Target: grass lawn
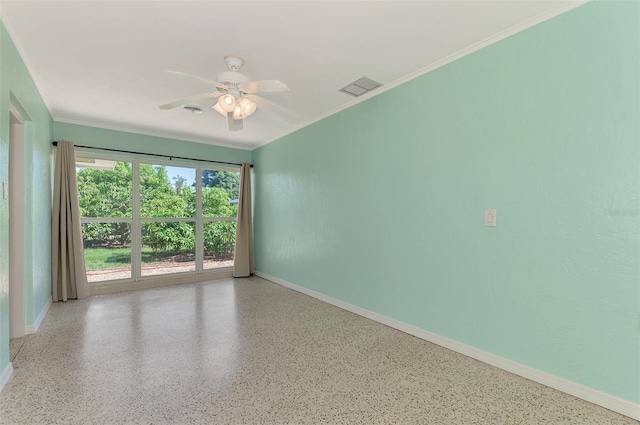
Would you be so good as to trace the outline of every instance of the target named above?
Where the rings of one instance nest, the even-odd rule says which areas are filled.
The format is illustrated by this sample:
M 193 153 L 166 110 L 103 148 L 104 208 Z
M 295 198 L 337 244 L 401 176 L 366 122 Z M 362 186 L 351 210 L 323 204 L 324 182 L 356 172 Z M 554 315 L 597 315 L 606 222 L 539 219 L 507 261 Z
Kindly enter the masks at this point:
M 87 270 L 96 270 L 129 267 L 131 264 L 131 247 L 123 247 L 121 248 L 88 248 L 84 250 L 85 265 Z M 142 262 L 146 264 L 157 264 L 165 262 L 178 262 L 193 261 L 195 257 L 194 251 L 179 252 L 171 251 L 154 251 L 148 247 L 142 247 Z

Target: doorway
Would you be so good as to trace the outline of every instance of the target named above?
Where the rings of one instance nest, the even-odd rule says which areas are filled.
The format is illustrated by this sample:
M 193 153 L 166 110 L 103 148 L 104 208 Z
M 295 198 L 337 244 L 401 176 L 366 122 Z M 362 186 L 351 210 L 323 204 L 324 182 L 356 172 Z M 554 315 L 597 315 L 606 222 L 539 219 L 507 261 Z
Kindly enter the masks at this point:
M 9 214 L 9 316 L 10 340 L 24 336 L 26 332 L 24 297 L 24 284 L 25 280 L 24 269 L 24 207 L 23 185 L 24 175 L 24 127 L 22 117 L 15 111 L 11 109 L 10 114 L 9 155 L 9 175 L 8 192 Z

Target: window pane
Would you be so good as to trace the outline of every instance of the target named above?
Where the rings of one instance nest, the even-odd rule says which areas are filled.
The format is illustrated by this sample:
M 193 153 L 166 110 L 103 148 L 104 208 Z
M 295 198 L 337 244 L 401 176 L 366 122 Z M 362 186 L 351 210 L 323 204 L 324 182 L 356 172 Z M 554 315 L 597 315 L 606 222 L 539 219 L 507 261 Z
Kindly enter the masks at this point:
M 195 222 L 156 222 L 154 223 L 142 223 L 142 254 L 141 275 L 146 276 L 191 271 L 195 271 Z
M 239 194 L 239 188 L 240 176 L 239 172 L 232 172 L 213 170 L 202 170 L 202 199 L 203 217 L 236 217 Z
M 196 197 L 195 192 L 195 168 L 178 167 L 144 164 L 140 164 L 140 191 L 141 217 L 194 217 Z
M 89 158 L 77 158 L 77 177 L 80 211 L 81 217 L 90 218 L 132 218 L 132 184 L 131 163 L 127 162 L 104 161 L 108 164 L 99 165 L 106 168 L 95 168 L 89 167 L 90 161 L 99 161 Z
M 111 280 L 131 278 L 131 223 L 85 223 L 82 228 L 85 264 L 88 282 L 98 282 Z
M 236 221 L 217 221 L 215 222 L 207 222 L 203 223 L 204 242 L 204 256 L 203 269 L 211 269 L 223 267 L 229 267 L 233 266 L 233 257 L 235 244 L 236 228 Z

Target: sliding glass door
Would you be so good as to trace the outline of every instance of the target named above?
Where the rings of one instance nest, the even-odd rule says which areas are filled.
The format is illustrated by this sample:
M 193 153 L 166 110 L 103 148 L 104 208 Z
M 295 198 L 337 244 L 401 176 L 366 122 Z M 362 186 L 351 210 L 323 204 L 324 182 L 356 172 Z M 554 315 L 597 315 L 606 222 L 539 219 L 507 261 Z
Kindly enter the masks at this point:
M 132 261 L 131 250 L 133 217 L 132 202 L 132 162 L 109 161 L 92 158 L 83 158 L 77 157 L 77 177 L 83 241 L 88 282 L 99 282 L 110 280 L 132 278 Z
M 166 166 L 155 164 L 139 164 L 139 187 L 141 242 L 141 276 L 196 271 L 196 199 L 195 168 Z
M 203 269 L 211 269 L 232 266 L 233 262 L 239 194 L 239 173 L 204 168 L 201 172 L 201 190 L 203 226 Z
M 239 172 L 232 168 L 220 169 L 210 166 L 152 163 L 137 161 L 128 162 L 95 158 L 77 154 L 77 171 L 87 276 L 90 283 L 111 281 L 124 279 L 137 280 L 145 277 L 181 273 L 193 273 L 233 266 L 239 183 Z

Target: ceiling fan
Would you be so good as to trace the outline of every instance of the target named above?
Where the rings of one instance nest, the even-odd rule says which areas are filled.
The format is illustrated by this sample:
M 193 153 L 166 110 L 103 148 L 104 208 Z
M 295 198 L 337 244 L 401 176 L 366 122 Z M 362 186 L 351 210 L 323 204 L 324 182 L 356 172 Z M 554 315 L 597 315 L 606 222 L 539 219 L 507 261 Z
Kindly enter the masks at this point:
M 283 92 L 290 91 L 285 84 L 278 80 L 251 81 L 239 71 L 244 64 L 244 60 L 237 56 L 229 55 L 224 58 L 229 70 L 217 74 L 216 81 L 177 71 L 167 71 L 174 74 L 192 77 L 214 86 L 215 90 L 209 92 L 160 105 L 160 109 L 171 109 L 183 106 L 189 103 L 214 98 L 219 99 L 212 109 L 227 118 L 230 131 L 238 131 L 243 129 L 243 120 L 248 117 L 259 108 L 286 123 L 295 125 L 300 122 L 299 117 L 294 113 L 260 97 L 255 93 Z

